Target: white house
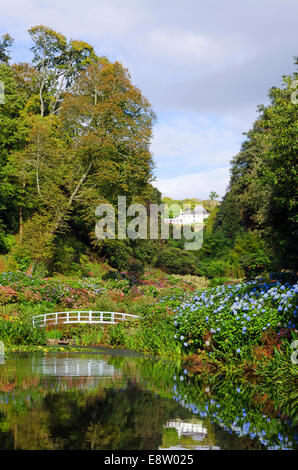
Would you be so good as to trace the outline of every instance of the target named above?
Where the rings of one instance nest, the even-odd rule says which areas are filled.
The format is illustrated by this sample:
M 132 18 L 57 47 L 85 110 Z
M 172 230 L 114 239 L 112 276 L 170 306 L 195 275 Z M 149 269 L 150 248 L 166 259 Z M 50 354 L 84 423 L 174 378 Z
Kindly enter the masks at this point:
M 165 218 L 164 221 L 166 223 L 176 225 L 185 225 L 199 223 L 203 223 L 204 219 L 208 218 L 209 214 L 209 212 L 204 209 L 203 206 L 196 206 L 194 210 L 188 209 L 184 210 L 183 212 L 181 208 L 180 210 L 180 214 L 177 216 L 173 218 Z

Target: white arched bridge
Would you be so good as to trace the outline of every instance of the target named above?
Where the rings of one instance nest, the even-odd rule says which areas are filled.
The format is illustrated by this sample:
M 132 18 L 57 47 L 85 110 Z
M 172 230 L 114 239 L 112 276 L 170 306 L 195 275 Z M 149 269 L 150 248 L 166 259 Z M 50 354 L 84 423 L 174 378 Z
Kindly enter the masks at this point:
M 120 322 L 128 320 L 135 320 L 139 318 L 139 316 L 125 313 L 116 312 L 94 311 L 88 310 L 90 311 L 73 311 L 59 312 L 49 313 L 38 315 L 32 317 L 33 325 L 34 327 L 37 326 L 41 327 L 50 326 L 61 324 L 76 324 L 80 323 L 93 324 L 112 324 L 114 325 Z

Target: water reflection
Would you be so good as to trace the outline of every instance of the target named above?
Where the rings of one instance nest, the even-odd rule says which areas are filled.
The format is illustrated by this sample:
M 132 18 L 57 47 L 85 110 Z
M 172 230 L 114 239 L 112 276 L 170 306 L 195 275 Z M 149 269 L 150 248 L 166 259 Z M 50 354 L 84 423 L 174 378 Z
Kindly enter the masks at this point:
M 32 357 L 32 372 L 35 372 L 40 375 L 52 375 L 58 377 L 77 377 L 81 376 L 92 377 L 113 377 L 117 374 L 117 370 L 114 366 L 109 364 L 104 360 L 95 360 L 83 358 L 69 357 L 48 357 L 38 358 Z M 120 371 L 118 371 L 118 375 L 120 375 Z
M 34 354 L 10 356 L 0 368 L 0 449 L 150 449 L 237 449 L 294 448 L 296 444 L 295 432 L 292 420 L 286 417 L 270 397 L 261 397 L 256 394 L 256 387 L 244 387 L 225 380 L 204 383 L 197 377 L 192 377 L 175 364 L 146 358 L 104 353 L 69 353 L 43 356 Z
M 176 419 L 166 423 L 165 428 L 172 428 L 177 430 L 178 437 L 185 436 L 191 437 L 195 440 L 199 441 L 205 439 L 208 433 L 207 428 L 204 427 L 202 421 L 193 420 L 191 421 L 180 420 Z
M 219 450 L 220 447 L 212 445 L 212 439 L 209 438 L 208 430 L 203 421 L 196 418 L 192 418 L 187 420 L 175 419 L 168 421 L 164 427 L 163 445 L 166 441 L 166 435 L 172 433 L 172 444 L 168 447 L 161 446 L 162 449 L 173 450 L 180 450 L 186 448 L 200 450 Z M 177 442 L 173 446 L 173 440 Z

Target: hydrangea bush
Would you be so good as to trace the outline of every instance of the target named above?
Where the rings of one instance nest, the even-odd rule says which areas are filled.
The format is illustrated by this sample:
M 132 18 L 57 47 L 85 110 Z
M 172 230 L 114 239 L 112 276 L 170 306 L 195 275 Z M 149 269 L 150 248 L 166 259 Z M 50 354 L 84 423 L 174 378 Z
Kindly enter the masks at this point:
M 23 273 L 12 273 L 4 273 L 0 274 L 0 305 L 5 305 L 11 303 L 38 304 L 45 302 L 69 308 L 87 307 L 90 303 L 94 301 L 95 297 L 98 292 L 95 288 L 89 289 L 85 288 L 83 283 L 77 287 L 73 287 L 57 280 L 43 280 L 37 279 Z
M 259 279 L 239 284 L 225 285 L 188 295 L 183 299 L 180 294 L 181 303 L 174 310 L 173 321 L 176 329 L 175 338 L 190 352 L 202 348 L 207 349 L 213 346 L 221 350 L 241 354 L 241 349 L 248 344 L 257 343 L 265 332 L 271 330 L 278 331 L 283 328 L 296 329 L 297 310 L 297 299 L 298 285 L 276 281 Z M 163 301 L 174 301 L 172 297 Z

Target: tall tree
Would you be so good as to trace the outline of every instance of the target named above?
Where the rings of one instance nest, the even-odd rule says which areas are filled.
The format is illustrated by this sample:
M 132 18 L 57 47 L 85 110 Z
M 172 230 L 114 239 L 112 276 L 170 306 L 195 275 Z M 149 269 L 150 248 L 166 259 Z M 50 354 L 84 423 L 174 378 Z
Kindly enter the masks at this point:
M 209 199 L 211 199 L 213 201 L 219 198 L 219 196 L 215 191 L 211 191 L 209 195 Z
M 46 26 L 41 25 L 30 28 L 29 33 L 34 43 L 31 49 L 34 53 L 33 62 L 39 74 L 39 86 L 40 112 L 43 117 L 46 114 L 56 114 L 60 109 L 62 94 L 70 88 L 78 74 L 96 60 L 97 57 L 92 46 L 85 42 L 76 40 L 67 41 L 65 36 Z
M 7 33 L 6 32 L 0 39 L 0 63 L 2 62 L 8 64 L 8 63 L 10 60 L 11 59 L 9 50 L 11 47 L 14 41 L 12 37 Z
M 26 146 L 9 157 L 9 166 L 14 183 L 19 187 L 20 238 L 37 260 L 52 256 L 51 246 L 56 236 L 66 229 L 73 215 L 79 210 L 81 218 L 85 219 L 88 230 L 93 230 L 96 222 L 94 218 L 95 207 L 102 201 L 108 201 L 116 204 L 118 195 L 127 195 L 129 199 L 146 201 L 148 197 L 156 197 L 150 182 L 152 175 L 152 158 L 149 148 L 154 114 L 148 102 L 137 88 L 132 85 L 128 72 L 118 63 L 113 64 L 102 58 L 79 75 L 72 87 L 64 96 L 61 111 L 58 116 L 51 114 L 47 116 L 28 114 L 26 121 L 28 128 L 28 135 Z M 23 218 L 26 211 L 28 218 Z
M 153 160 L 149 149 L 152 135 L 152 127 L 155 116 L 148 101 L 131 82 L 128 72 L 120 63 L 110 63 L 105 59 L 101 59 L 95 64 L 90 66 L 88 70 L 82 73 L 72 91 L 65 98 L 61 112 L 61 118 L 65 130 L 72 138 L 72 144 L 76 151 L 78 167 L 80 171 L 80 177 L 75 190 L 71 195 L 70 202 L 75 200 L 82 185 L 88 178 L 96 186 L 98 193 L 111 202 L 116 203 L 118 195 L 128 195 L 131 199 L 143 193 L 152 177 Z
M 213 228 L 222 231 L 231 240 L 235 240 L 241 229 L 256 231 L 259 237 L 266 241 L 267 248 L 274 256 L 276 263 L 279 267 L 295 268 L 297 257 L 297 244 L 296 240 L 297 226 L 297 182 L 296 160 L 298 151 L 297 140 L 298 107 L 293 98 L 293 85 L 297 79 L 298 74 L 283 77 L 283 86 L 279 88 L 273 87 L 269 93 L 270 103 L 267 107 L 259 106 L 260 115 L 248 133 L 240 151 L 232 160 L 231 176 L 229 188 L 219 208 Z
M 13 182 L 9 176 L 7 165 L 10 154 L 23 148 L 26 144 L 27 129 L 23 113 L 30 97 L 30 93 L 26 87 L 20 87 L 13 68 L 7 64 L 0 64 L 0 80 L 5 84 L 5 100 L 4 104 L 0 104 L 0 195 L 0 217 L 3 222 L 7 232 L 15 232 L 18 227 L 18 222 L 17 195 L 20 189 L 18 185 Z

